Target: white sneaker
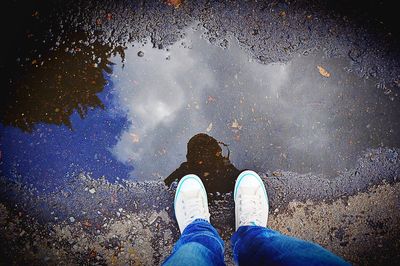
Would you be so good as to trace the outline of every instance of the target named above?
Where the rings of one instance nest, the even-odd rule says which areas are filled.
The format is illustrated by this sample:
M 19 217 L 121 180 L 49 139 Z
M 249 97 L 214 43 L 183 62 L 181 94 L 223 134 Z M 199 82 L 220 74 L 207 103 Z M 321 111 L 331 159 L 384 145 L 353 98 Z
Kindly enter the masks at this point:
M 187 226 L 196 219 L 202 219 L 210 221 L 210 216 L 208 207 L 207 194 L 204 186 L 200 178 L 194 174 L 190 174 L 183 177 L 178 184 L 176 191 L 175 196 L 174 204 L 175 214 L 181 234 Z
M 256 225 L 266 227 L 268 218 L 268 213 L 269 209 L 268 198 L 264 184 L 258 174 L 250 170 L 246 170 L 241 173 L 238 177 L 236 181 L 234 190 L 235 212 L 235 217 L 236 231 L 240 226 L 249 225 Z

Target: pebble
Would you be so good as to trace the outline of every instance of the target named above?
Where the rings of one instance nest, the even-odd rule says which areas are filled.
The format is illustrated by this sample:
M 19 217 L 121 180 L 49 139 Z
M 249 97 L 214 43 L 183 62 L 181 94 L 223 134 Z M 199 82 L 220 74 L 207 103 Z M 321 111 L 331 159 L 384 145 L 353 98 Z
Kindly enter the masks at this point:
M 92 188 L 88 191 L 92 194 L 93 194 L 97 191 L 93 188 Z
M 70 217 L 69 219 L 71 223 L 75 222 L 75 218 L 74 217 Z

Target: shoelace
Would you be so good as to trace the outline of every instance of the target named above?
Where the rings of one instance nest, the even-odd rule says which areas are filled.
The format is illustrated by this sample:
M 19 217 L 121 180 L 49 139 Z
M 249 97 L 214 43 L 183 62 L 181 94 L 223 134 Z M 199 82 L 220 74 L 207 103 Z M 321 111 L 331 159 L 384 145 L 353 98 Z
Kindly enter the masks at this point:
M 258 219 L 262 213 L 262 211 L 259 205 L 260 205 L 260 198 L 256 196 L 245 196 L 247 197 L 242 197 L 239 199 L 240 201 L 241 210 L 239 220 L 239 224 L 242 225 L 247 225 L 253 223 L 258 224 L 262 224 L 262 222 Z
M 188 224 L 195 219 L 200 218 L 205 219 L 203 218 L 208 218 L 209 214 L 208 213 L 205 209 L 202 199 L 196 198 L 192 198 L 194 199 L 190 199 L 185 202 L 185 215 L 186 219 L 185 223 Z M 207 217 L 204 217 L 205 212 L 207 215 Z

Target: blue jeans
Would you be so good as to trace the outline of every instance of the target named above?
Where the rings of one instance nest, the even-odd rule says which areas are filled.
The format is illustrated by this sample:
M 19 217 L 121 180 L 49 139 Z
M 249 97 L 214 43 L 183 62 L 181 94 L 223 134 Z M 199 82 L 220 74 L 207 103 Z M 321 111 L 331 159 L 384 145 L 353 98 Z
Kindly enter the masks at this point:
M 258 226 L 241 226 L 234 234 L 231 239 L 235 263 L 241 265 L 351 265 L 345 261 L 327 250 L 316 244 L 281 234 L 279 232 L 266 228 Z M 171 255 L 164 261 L 163 265 L 225 265 L 224 260 L 224 243 L 213 226 L 208 222 L 201 219 L 197 219 L 187 226 L 174 247 Z

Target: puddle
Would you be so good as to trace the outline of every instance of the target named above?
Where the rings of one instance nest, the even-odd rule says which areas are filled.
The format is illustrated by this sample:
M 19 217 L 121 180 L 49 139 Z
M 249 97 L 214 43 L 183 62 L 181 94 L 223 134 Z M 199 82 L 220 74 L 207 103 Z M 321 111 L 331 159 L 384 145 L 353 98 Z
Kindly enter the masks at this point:
M 121 112 L 126 112 L 130 126 L 121 134 L 118 142 L 112 149 L 114 155 L 121 161 L 136 166 L 133 174 L 136 178 L 165 177 L 186 160 L 186 144 L 190 138 L 198 133 L 203 132 L 228 145 L 231 152 L 230 159 L 239 170 L 249 168 L 260 171 L 282 169 L 305 173 L 311 172 L 334 176 L 354 165 L 356 158 L 365 148 L 383 146 L 398 146 L 400 140 L 397 129 L 399 124 L 399 105 L 397 98 L 390 98 L 377 88 L 373 81 L 359 79 L 347 70 L 348 60 L 329 60 L 320 54 L 298 57 L 286 64 L 275 64 L 263 65 L 251 60 L 233 40 L 227 50 L 210 45 L 201 38 L 201 31 L 189 31 L 185 39 L 173 45 L 168 51 L 153 49 L 151 44 L 135 45 L 127 50 L 124 67 L 115 67 L 111 79 L 114 85 L 116 106 L 120 107 Z M 319 73 L 317 66 L 321 66 L 331 74 L 327 79 Z
M 106 80 L 104 75 L 111 72 L 112 63 L 108 60 L 113 53 L 122 52 L 120 48 L 112 49 L 99 43 L 85 42 L 86 35 L 81 33 L 75 33 L 69 36 L 68 40 L 59 44 L 58 51 L 48 46 L 49 54 L 32 58 L 17 58 L 18 66 L 10 79 L 10 89 L 1 91 L 0 155 L 1 161 L 0 168 L 1 174 L 16 182 L 31 183 L 40 188 L 50 189 L 57 185 L 62 185 L 72 175 L 82 172 L 91 173 L 96 177 L 107 176 L 113 179 L 127 177 L 132 169 L 113 158 L 108 149 L 113 143 L 127 121 L 124 115 L 112 113 L 108 111 L 111 86 Z
M 360 79 L 350 72 L 348 59 L 329 59 L 320 54 L 296 57 L 291 62 L 264 65 L 252 60 L 238 45 L 236 41 L 230 40 L 228 50 L 211 45 L 201 37 L 202 32 L 189 29 L 184 39 L 164 50 L 154 49 L 150 42 L 143 44 L 135 43 L 123 52 L 123 56 L 114 56 L 108 59 L 116 65 L 110 66 L 104 55 L 96 55 L 96 48 L 86 62 L 79 54 L 74 61 L 83 62 L 76 80 L 68 74 L 68 82 L 60 80 L 65 95 L 63 104 L 51 106 L 51 114 L 40 113 L 48 100 L 55 96 L 48 92 L 47 79 L 35 86 L 36 98 L 23 102 L 29 109 L 38 111 L 25 114 L 23 120 L 13 117 L 8 121 L 3 118 L 1 122 L 1 173 L 14 179 L 21 179 L 41 185 L 67 179 L 70 174 L 81 172 L 91 172 L 94 177 L 105 176 L 112 180 L 120 178 L 130 178 L 138 180 L 158 180 L 165 179 L 185 162 L 189 163 L 187 146 L 190 139 L 200 133 L 207 133 L 215 143 L 222 142 L 221 151 L 223 155 L 214 157 L 216 163 L 230 152 L 228 163 L 233 172 L 243 169 L 262 171 L 281 169 L 304 173 L 319 173 L 332 177 L 354 165 L 356 159 L 365 149 L 383 146 L 398 147 L 400 140 L 398 131 L 400 114 L 398 97 L 387 95 L 371 80 Z M 105 78 L 98 80 L 94 89 L 86 93 L 80 89 L 93 81 L 85 76 L 92 75 L 85 67 L 106 62 L 100 68 Z M 14 102 L 9 104 L 8 114 L 19 115 L 20 106 Z M 54 68 L 68 73 L 64 63 L 49 65 L 48 74 Z M 328 78 L 319 73 L 317 66 L 321 66 L 331 74 Z M 81 99 L 76 98 L 86 94 L 87 104 Z M 112 74 L 105 73 L 108 67 L 112 67 Z M 41 118 L 54 116 L 53 120 Z M 202 148 L 195 145 L 194 150 Z M 62 111 L 64 116 L 57 115 Z

